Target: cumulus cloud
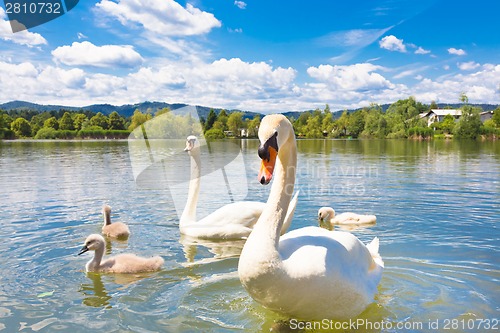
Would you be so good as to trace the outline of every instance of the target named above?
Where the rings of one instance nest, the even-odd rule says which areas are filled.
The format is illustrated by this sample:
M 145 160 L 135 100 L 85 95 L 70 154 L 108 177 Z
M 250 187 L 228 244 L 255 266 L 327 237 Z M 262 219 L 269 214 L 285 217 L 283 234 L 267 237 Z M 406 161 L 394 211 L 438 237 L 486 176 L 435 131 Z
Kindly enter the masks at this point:
M 238 0 L 234 1 L 234 5 L 241 9 L 245 9 L 247 5 L 246 3 L 242 1 L 236 1 Z
M 466 55 L 466 53 L 463 49 L 449 48 L 447 50 L 449 54 L 451 54 L 461 56 Z
M 306 70 L 309 76 L 321 82 L 332 84 L 332 89 L 357 90 L 361 91 L 366 90 L 377 90 L 391 87 L 393 85 L 380 74 L 375 72 L 377 70 L 384 69 L 382 67 L 368 63 L 361 63 L 357 64 L 344 66 L 321 65 L 317 67 L 310 67 Z
M 33 33 L 26 30 L 21 31 L 13 34 L 7 15 L 2 7 L 0 7 L 0 39 L 12 42 L 16 44 L 25 45 L 31 47 L 42 45 L 46 45 L 47 43 L 46 39 L 38 33 Z
M 192 4 L 187 3 L 185 7 L 172 0 L 151 0 L 147 2 L 142 2 L 134 0 L 119 0 L 115 2 L 108 0 L 102 0 L 95 5 L 99 11 L 109 16 L 117 19 L 123 26 L 131 26 L 131 24 L 138 24 L 148 31 L 164 36 L 188 36 L 205 34 L 209 32 L 214 28 L 221 27 L 221 22 L 211 13 L 206 12 L 194 7 Z
M 473 70 L 481 66 L 480 64 L 473 62 L 475 61 L 469 61 L 471 62 L 458 63 L 457 66 L 460 70 L 465 70 L 463 71 L 469 70 Z
M 380 42 L 379 40 L 379 44 L 382 49 L 386 49 L 390 51 L 395 51 L 404 53 L 407 52 L 406 47 L 404 44 L 402 39 L 399 39 L 393 35 L 388 35 L 390 36 L 385 36 Z
M 52 51 L 53 56 L 55 61 L 61 63 L 71 66 L 82 66 L 105 67 L 134 67 L 142 63 L 143 59 L 133 48 L 132 46 L 126 45 L 109 45 L 97 46 L 87 41 L 80 42 L 75 42 L 70 46 L 61 46 Z
M 417 50 L 416 49 L 414 53 L 417 54 L 429 54 L 431 51 L 423 49 L 422 47 L 418 47 Z

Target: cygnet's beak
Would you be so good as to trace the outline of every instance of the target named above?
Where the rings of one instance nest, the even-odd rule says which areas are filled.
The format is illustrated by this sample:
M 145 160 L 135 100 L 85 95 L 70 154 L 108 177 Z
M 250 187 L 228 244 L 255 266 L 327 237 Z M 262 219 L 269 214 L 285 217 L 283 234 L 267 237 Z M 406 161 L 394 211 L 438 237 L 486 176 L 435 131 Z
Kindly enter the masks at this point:
M 89 249 L 85 244 L 81 249 L 79 253 L 77 254 L 80 255 L 90 250 Z

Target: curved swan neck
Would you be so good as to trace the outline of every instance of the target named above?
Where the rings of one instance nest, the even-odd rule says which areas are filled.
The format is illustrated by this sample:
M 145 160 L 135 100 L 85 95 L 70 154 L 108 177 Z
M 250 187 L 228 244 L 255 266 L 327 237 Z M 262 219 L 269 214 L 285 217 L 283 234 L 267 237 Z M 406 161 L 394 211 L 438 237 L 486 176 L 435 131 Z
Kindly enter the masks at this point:
M 93 259 L 90 260 L 87 265 L 88 266 L 92 268 L 97 268 L 99 267 L 103 257 L 104 253 L 104 246 L 98 248 L 94 251 L 94 255 Z
M 274 179 L 266 206 L 262 214 L 249 237 L 246 243 L 254 244 L 253 248 L 268 254 L 273 253 L 277 253 L 278 244 L 281 230 L 294 189 L 296 170 L 297 157 L 295 137 L 292 135 L 280 149 L 277 157 L 274 173 Z
M 103 213 L 104 225 L 109 225 L 111 224 L 110 211 L 106 210 L 103 210 Z
M 190 162 L 191 175 L 189 183 L 189 187 L 186 205 L 180 219 L 180 225 L 187 223 L 196 221 L 196 208 L 199 194 L 200 186 L 200 181 L 201 173 L 200 168 L 201 164 L 200 153 L 200 149 L 196 147 L 189 152 L 190 158 L 191 164 Z

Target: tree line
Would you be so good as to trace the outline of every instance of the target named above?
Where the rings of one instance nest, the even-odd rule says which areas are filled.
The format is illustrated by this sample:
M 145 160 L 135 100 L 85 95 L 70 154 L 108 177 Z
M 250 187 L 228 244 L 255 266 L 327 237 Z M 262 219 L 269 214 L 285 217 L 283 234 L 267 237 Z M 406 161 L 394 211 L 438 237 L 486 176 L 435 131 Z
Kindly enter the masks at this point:
M 206 139 L 220 139 L 228 137 L 256 137 L 261 118 L 260 114 L 248 119 L 243 112 L 228 112 L 224 109 L 217 113 L 211 108 L 206 118 L 196 121 L 189 115 L 184 116 L 172 114 L 168 108 L 155 110 L 148 109 L 145 113 L 137 109 L 131 117 L 123 117 L 115 111 L 108 116 L 86 110 L 74 111 L 62 110 L 39 113 L 31 110 L 22 110 L 0 111 L 0 139 L 31 138 L 39 139 L 98 138 L 127 138 L 133 130 L 155 117 L 161 120 L 150 124 L 147 131 L 149 136 L 165 138 L 169 135 L 178 138 L 184 135 L 204 133 Z M 331 111 L 328 103 L 325 108 L 300 113 L 297 118 L 289 118 L 298 137 L 314 138 L 412 138 L 451 137 L 473 139 L 483 136 L 497 138 L 500 134 L 500 107 L 494 110 L 492 118 L 483 123 L 480 118 L 481 108 L 469 105 L 466 96 L 462 95 L 462 115 L 457 122 L 452 115 L 447 116 L 440 122 L 427 126 L 427 119 L 420 117 L 421 114 L 438 108 L 436 104 L 425 105 L 417 101 L 412 97 L 395 102 L 384 112 L 381 106 L 374 104 L 354 112 L 343 111 L 339 117 Z
M 493 111 L 493 117 L 483 123 L 480 117 L 483 108 L 472 106 L 466 103 L 461 107 L 462 115 L 457 122 L 452 115 L 446 115 L 442 121 L 434 123 L 429 127 L 426 119 L 420 115 L 438 107 L 434 102 L 429 105 L 422 104 L 411 97 L 407 99 L 395 101 L 384 113 L 379 105 L 373 104 L 360 110 L 350 113 L 346 111 L 342 112 L 341 116 L 335 119 L 327 104 L 324 110 L 301 113 L 297 119 L 291 119 L 295 130 L 299 137 L 314 138 L 326 137 L 331 138 L 381 138 L 385 139 L 402 138 L 437 138 L 452 137 L 466 139 L 475 139 L 481 136 L 496 138 L 500 136 L 500 107 Z

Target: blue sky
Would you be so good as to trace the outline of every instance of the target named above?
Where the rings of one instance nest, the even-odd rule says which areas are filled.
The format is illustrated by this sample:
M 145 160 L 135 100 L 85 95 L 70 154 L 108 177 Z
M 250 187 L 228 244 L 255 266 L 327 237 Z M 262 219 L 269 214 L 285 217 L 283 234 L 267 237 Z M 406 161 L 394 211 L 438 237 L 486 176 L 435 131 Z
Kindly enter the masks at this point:
M 412 96 L 422 102 L 457 103 L 461 93 L 465 92 L 471 103 L 500 104 L 500 37 L 498 25 L 499 1 L 480 0 L 472 2 L 444 0 L 302 1 L 258 1 L 210 0 L 177 1 L 169 0 L 85 0 L 65 15 L 30 30 L 13 34 L 3 6 L 0 12 L 0 102 L 23 100 L 37 103 L 82 106 L 99 103 L 107 103 L 119 105 L 147 101 L 158 101 L 257 111 L 262 113 L 322 108 L 328 103 L 333 110 L 389 103 Z

